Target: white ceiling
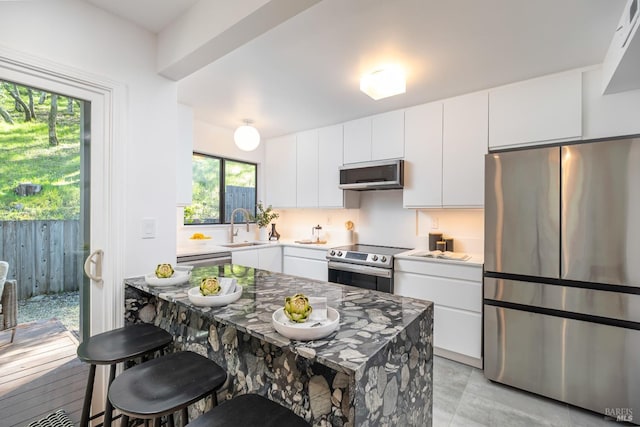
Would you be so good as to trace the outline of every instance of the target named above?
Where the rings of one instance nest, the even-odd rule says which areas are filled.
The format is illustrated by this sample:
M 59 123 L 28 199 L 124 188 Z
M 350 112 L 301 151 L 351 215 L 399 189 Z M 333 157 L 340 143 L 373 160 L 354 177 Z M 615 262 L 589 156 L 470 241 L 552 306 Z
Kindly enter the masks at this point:
M 601 63 L 626 0 L 393 0 L 324 0 L 180 81 L 178 85 L 179 102 L 194 106 L 196 117 L 222 127 L 234 128 L 246 118 L 253 120 L 264 138 L 322 126 L 457 95 L 564 70 Z M 156 32 L 171 22 L 171 15 L 178 16 L 196 0 L 87 0 Z M 375 102 L 359 91 L 360 75 L 387 61 L 402 64 L 408 71 L 407 93 Z
M 154 33 L 158 33 L 169 24 L 200 0 L 84 0 L 93 4 L 98 7 L 130 21 L 147 30 Z

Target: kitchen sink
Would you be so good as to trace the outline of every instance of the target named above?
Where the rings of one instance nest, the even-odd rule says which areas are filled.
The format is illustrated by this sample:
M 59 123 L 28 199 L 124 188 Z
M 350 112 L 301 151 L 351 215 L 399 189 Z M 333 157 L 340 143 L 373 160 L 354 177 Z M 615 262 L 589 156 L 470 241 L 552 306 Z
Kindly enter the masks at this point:
M 239 248 L 243 247 L 260 246 L 267 245 L 270 243 L 264 242 L 239 242 L 237 243 L 222 244 L 219 246 L 221 246 L 229 248 Z

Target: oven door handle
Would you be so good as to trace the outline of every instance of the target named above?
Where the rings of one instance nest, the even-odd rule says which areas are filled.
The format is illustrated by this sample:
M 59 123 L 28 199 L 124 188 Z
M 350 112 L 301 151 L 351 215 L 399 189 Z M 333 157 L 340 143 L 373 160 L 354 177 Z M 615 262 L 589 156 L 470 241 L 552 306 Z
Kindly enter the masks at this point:
M 371 275 L 378 277 L 387 278 L 392 278 L 392 270 L 376 267 L 364 266 L 355 264 L 351 264 L 339 262 L 329 261 L 328 264 L 328 268 L 334 270 Z

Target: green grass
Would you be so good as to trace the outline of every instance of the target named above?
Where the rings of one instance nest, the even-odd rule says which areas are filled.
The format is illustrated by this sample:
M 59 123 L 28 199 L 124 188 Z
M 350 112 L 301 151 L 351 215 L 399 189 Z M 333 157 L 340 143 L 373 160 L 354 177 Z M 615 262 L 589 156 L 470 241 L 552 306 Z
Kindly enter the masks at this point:
M 13 125 L 8 124 L 0 116 L 0 220 L 71 219 L 79 219 L 80 203 L 80 110 L 76 104 L 73 115 L 66 114 L 67 98 L 58 98 L 57 134 L 59 146 L 49 146 L 47 118 L 50 106 L 50 98 L 42 105 L 37 105 L 37 92 L 35 103 L 37 121 L 24 122 L 24 113 L 14 111 L 13 100 L 9 97 L 4 88 L 0 86 L 0 103 L 6 111 L 10 113 L 14 121 Z M 42 191 L 37 195 L 21 197 L 15 194 L 14 190 L 18 184 L 28 182 L 42 185 Z M 23 101 L 28 102 L 26 91 L 21 90 Z

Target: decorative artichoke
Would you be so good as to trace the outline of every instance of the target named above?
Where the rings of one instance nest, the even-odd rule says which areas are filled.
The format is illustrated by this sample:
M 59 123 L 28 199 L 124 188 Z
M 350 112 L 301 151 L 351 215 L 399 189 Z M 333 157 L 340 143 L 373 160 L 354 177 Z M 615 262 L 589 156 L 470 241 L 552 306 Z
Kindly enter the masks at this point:
M 217 277 L 206 277 L 201 280 L 200 291 L 203 296 L 217 295 L 220 292 L 221 288 Z
M 174 270 L 171 264 L 163 263 L 165 264 L 158 264 L 156 270 L 155 269 L 155 274 L 157 278 L 169 278 L 174 274 Z
M 286 297 L 285 301 L 284 312 L 287 317 L 291 320 L 295 322 L 300 323 L 305 322 L 308 318 L 312 311 L 312 308 L 309 304 L 308 297 L 303 294 L 297 294 L 292 297 Z

